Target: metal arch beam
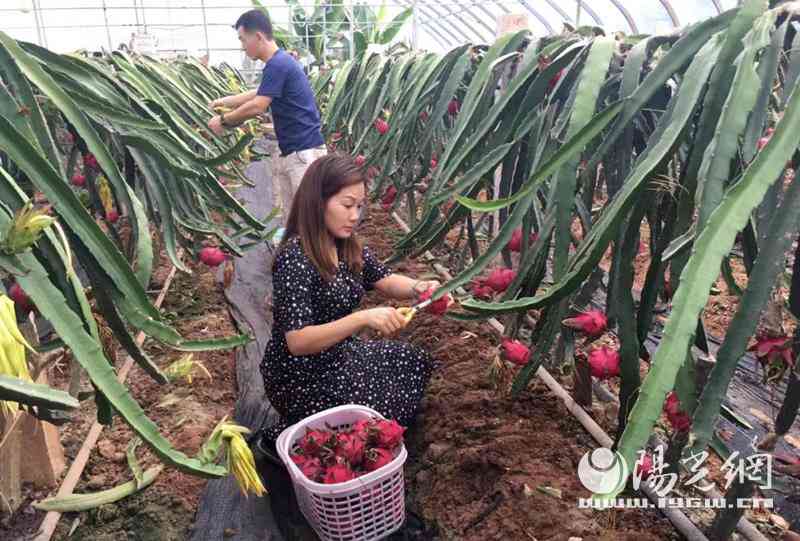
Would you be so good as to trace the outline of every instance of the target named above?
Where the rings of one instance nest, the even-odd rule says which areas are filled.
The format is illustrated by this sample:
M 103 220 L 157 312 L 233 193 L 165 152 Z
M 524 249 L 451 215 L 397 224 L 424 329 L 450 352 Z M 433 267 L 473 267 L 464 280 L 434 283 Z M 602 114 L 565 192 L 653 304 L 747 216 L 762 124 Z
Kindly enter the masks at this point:
M 525 0 L 518 0 L 518 2 L 534 16 L 545 28 L 549 34 L 556 34 L 555 30 L 547 19 L 542 15 Z M 498 1 L 497 4 L 501 5 Z
M 423 4 L 440 17 L 444 20 L 447 20 L 451 15 L 455 18 L 473 33 L 477 36 L 479 41 L 487 41 L 486 38 L 469 23 L 462 18 L 459 13 L 452 10 L 448 10 L 443 13 L 439 12 L 434 3 L 430 3 L 424 2 Z M 462 32 L 466 38 L 467 37 L 465 33 Z
M 471 41 L 468 35 L 439 13 L 432 9 L 429 4 L 415 0 L 400 0 L 401 3 L 408 6 L 416 5 L 421 12 L 425 8 L 429 8 L 426 13 L 422 13 L 426 16 L 426 21 L 420 27 L 428 26 L 429 27 L 434 24 L 437 26 L 452 38 L 453 42 L 457 45 L 466 41 Z M 442 23 L 447 23 L 460 37 L 456 36 Z M 482 37 L 476 32 L 480 40 Z
M 665 9 L 672 22 L 674 27 L 679 27 L 680 23 L 676 13 L 669 0 L 659 0 L 662 5 Z
M 444 50 L 450 50 L 453 46 L 450 41 L 445 41 L 443 37 L 437 32 L 429 31 L 431 30 L 426 30 L 427 34 L 436 41 L 442 46 Z
M 720 3 L 719 0 L 712 0 L 712 2 L 717 11 L 718 15 L 722 13 L 722 8 Z
M 571 22 L 572 18 L 564 11 L 552 0 L 545 0 L 545 2 L 559 14 L 565 21 Z
M 638 34 L 639 31 L 634 19 L 628 10 L 617 0 L 610 0 L 613 5 L 617 8 L 626 20 L 631 30 L 634 34 Z M 712 0 L 716 3 L 719 0 Z
M 425 11 L 420 7 L 417 7 L 422 15 L 428 20 L 419 26 L 432 28 L 434 24 L 445 34 L 447 35 L 447 40 L 448 42 L 456 45 L 468 38 L 462 32 L 458 32 L 462 35 L 460 37 L 456 35 L 446 26 L 442 22 L 437 16 L 435 16 L 429 12 Z
M 602 21 L 596 13 L 585 1 L 581 0 L 575 0 L 581 7 L 583 9 L 592 17 L 598 26 L 604 26 Z
M 441 20 L 437 17 L 432 15 L 428 12 L 422 12 L 425 4 L 416 2 L 416 0 L 400 0 L 400 3 L 406 6 L 419 9 L 421 15 L 425 16 L 427 20 L 418 27 L 424 27 L 426 26 L 432 29 L 432 25 L 434 24 L 452 39 L 452 43 L 457 44 L 461 43 L 467 36 L 461 32 L 461 37 L 458 37 L 442 24 Z M 444 38 L 439 33 L 438 40 L 441 44 Z M 431 31 L 428 31 L 432 36 L 435 34 Z M 445 49 L 451 46 L 449 45 L 445 45 Z
M 462 12 L 466 11 L 470 16 L 488 31 L 490 36 L 494 37 L 496 33 L 496 28 L 491 27 L 482 19 L 475 15 L 475 14 L 471 8 L 476 6 L 479 8 L 492 18 L 492 20 L 496 22 L 496 18 L 479 2 L 474 3 L 470 5 L 465 5 L 459 0 L 455 0 L 458 5 L 462 8 Z M 448 13 L 456 16 L 459 12 L 448 11 Z
M 430 27 L 426 29 L 422 29 L 423 25 L 417 23 L 418 18 L 415 13 L 415 15 L 413 18 L 415 22 L 413 23 L 418 26 L 413 31 L 418 32 L 421 30 L 425 30 L 428 36 L 435 40 L 445 50 L 450 50 L 453 46 L 451 42 L 445 39 L 445 38 L 440 32 L 429 26 Z M 417 6 L 411 5 L 413 10 L 419 9 Z M 444 26 L 442 29 L 449 32 Z M 412 4 L 416 4 L 413 1 Z

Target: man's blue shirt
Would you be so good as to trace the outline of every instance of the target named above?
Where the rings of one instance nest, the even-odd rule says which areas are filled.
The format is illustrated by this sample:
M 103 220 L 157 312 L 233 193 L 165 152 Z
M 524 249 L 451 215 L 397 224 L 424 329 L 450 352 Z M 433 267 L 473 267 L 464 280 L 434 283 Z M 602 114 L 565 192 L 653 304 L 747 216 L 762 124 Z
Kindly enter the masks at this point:
M 280 150 L 283 155 L 298 151 L 317 147 L 325 143 L 320 130 L 320 116 L 309 81 L 300 64 L 283 49 L 279 49 L 267 62 L 263 70 L 262 79 L 257 91 L 258 95 L 272 97 L 271 111 Z

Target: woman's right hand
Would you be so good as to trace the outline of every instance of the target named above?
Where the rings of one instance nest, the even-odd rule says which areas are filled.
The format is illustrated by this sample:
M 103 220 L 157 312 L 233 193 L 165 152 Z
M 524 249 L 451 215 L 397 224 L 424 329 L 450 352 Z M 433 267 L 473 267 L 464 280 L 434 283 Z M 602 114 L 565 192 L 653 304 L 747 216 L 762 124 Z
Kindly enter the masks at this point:
M 366 325 L 386 336 L 390 335 L 406 326 L 406 319 L 400 314 L 396 308 L 390 307 L 378 307 L 376 308 L 368 309 L 361 311 L 362 316 Z

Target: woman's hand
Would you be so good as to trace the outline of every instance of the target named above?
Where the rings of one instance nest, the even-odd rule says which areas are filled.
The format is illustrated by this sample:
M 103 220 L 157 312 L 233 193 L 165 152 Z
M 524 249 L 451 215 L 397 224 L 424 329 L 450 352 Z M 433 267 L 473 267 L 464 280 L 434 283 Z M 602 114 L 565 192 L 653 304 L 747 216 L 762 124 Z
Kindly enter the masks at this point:
M 368 309 L 361 311 L 362 316 L 366 325 L 386 336 L 390 335 L 406 326 L 406 319 L 393 307 L 378 307 L 376 308 Z

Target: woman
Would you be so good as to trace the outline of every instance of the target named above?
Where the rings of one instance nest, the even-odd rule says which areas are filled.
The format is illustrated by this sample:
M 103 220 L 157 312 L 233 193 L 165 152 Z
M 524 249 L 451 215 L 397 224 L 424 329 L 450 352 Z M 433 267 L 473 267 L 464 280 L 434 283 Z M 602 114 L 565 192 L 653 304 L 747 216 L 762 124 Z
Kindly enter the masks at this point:
M 389 298 L 414 299 L 430 288 L 440 286 L 437 281 L 420 281 L 394 273 L 379 261 L 369 248 L 362 246 L 354 232 L 361 209 L 366 203 L 365 178 L 350 156 L 333 154 L 316 159 L 308 168 L 294 198 L 283 238 L 278 246 L 272 267 L 273 285 L 273 330 L 260 367 L 268 399 L 281 415 L 281 421 L 262 432 L 261 450 L 274 450 L 274 441 L 283 429 L 316 412 L 339 405 L 350 403 L 366 405 L 406 426 L 412 421 L 434 367 L 434 361 L 427 352 L 413 345 L 393 340 L 364 341 L 353 335 L 369 327 L 388 337 L 407 323 L 394 307 L 383 307 L 355 311 L 366 290 L 376 289 Z

